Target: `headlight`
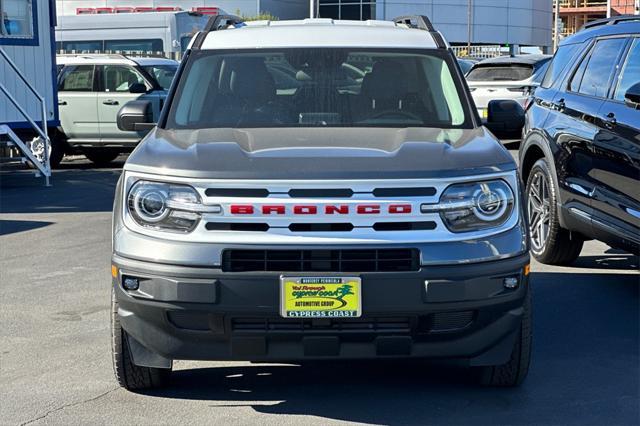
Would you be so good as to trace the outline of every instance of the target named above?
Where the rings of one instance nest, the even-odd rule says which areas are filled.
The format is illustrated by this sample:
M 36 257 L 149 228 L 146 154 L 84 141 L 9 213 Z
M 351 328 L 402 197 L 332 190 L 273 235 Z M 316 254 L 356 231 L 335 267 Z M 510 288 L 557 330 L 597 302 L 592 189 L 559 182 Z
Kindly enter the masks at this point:
M 187 233 L 192 231 L 196 226 L 201 216 L 198 210 L 201 205 L 200 196 L 191 186 L 145 181 L 137 181 L 130 190 L 127 202 L 128 212 L 137 224 L 144 227 L 158 230 Z
M 438 205 L 423 205 L 421 211 L 425 213 L 438 211 L 443 221 L 449 230 L 453 232 L 462 232 L 482 230 L 499 226 L 505 222 L 511 216 L 514 206 L 514 195 L 508 184 L 500 179 L 492 181 L 455 184 L 448 187 L 442 195 Z

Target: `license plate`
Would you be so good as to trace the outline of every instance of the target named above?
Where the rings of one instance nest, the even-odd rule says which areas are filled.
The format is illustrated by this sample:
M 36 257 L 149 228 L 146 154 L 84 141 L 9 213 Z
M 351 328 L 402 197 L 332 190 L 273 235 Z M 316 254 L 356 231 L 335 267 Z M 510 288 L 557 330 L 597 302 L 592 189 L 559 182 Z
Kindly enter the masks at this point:
M 328 318 L 361 317 L 361 279 L 357 277 L 294 277 L 282 276 L 280 285 L 281 289 L 281 300 L 280 313 L 283 318 Z

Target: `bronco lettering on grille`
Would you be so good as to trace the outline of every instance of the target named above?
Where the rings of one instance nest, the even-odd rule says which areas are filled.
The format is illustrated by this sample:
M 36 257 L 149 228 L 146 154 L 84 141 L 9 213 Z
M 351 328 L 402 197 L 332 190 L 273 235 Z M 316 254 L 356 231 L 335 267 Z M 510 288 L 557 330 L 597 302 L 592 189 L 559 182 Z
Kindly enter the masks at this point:
M 397 214 L 412 214 L 412 204 L 392 204 L 384 207 L 379 204 L 361 204 L 359 205 L 325 205 L 321 206 L 315 205 L 295 205 L 291 206 L 287 209 L 287 205 L 264 205 L 257 207 L 250 205 L 231 205 L 229 210 L 232 215 L 251 215 L 255 214 L 268 215 L 285 215 L 288 209 L 290 214 L 295 215 L 316 215 L 322 212 L 327 215 L 346 215 L 352 213 L 360 215 Z

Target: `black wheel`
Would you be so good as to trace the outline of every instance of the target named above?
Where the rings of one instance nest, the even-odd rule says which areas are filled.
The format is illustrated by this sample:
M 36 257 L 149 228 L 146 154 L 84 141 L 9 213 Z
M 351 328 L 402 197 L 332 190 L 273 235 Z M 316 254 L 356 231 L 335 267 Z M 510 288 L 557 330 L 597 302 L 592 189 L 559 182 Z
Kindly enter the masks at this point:
M 520 385 L 526 377 L 529 369 L 531 352 L 532 336 L 532 313 L 530 288 L 527 292 L 523 306 L 524 310 L 521 325 L 510 359 L 506 364 L 495 366 L 479 367 L 479 381 L 483 386 L 512 387 Z
M 538 160 L 533 166 L 526 183 L 526 203 L 530 234 L 531 252 L 538 261 L 547 264 L 564 265 L 569 264 L 576 260 L 580 253 L 584 242 L 580 235 L 568 231 L 560 226 L 557 209 L 558 192 L 551 174 L 551 170 L 545 158 Z
M 98 148 L 94 149 L 88 149 L 84 151 L 84 155 L 91 161 L 95 164 L 99 166 L 105 166 L 112 162 L 113 160 L 117 158 L 120 152 L 116 150 L 105 148 Z
M 126 333 L 121 327 L 118 315 L 118 303 L 116 299 L 114 290 L 112 289 L 111 331 L 112 333 L 112 356 L 114 372 L 117 381 L 119 385 L 129 390 L 137 390 L 144 389 L 159 388 L 167 385 L 170 379 L 171 369 L 165 369 L 137 366 L 132 361 L 127 340 L 128 338 Z
M 55 134 L 50 136 L 49 157 L 49 161 L 51 169 L 56 169 L 60 164 L 65 154 L 66 144 L 64 140 L 58 135 Z M 27 147 L 31 150 L 35 158 L 40 162 L 44 162 L 44 140 L 39 136 L 38 136 L 26 142 Z M 28 167 L 35 168 L 30 162 Z

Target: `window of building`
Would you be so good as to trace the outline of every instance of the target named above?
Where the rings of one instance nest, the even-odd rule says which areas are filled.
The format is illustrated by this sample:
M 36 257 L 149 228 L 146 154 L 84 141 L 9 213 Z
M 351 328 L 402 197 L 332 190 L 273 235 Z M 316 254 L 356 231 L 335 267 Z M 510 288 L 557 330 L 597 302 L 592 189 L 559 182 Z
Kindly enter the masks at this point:
M 319 17 L 326 18 L 349 20 L 363 20 L 376 19 L 375 3 L 370 0 L 320 0 L 319 7 Z
M 25 44 L 20 42 L 33 42 L 37 43 L 37 32 L 35 20 L 35 5 L 33 0 L 0 0 L 0 44 Z

